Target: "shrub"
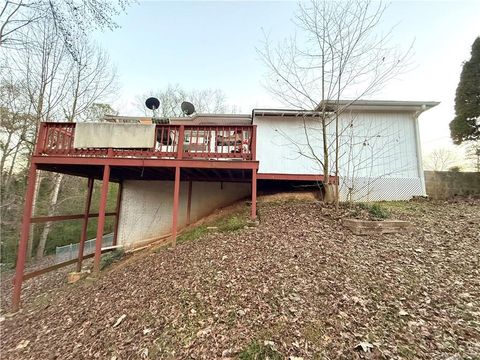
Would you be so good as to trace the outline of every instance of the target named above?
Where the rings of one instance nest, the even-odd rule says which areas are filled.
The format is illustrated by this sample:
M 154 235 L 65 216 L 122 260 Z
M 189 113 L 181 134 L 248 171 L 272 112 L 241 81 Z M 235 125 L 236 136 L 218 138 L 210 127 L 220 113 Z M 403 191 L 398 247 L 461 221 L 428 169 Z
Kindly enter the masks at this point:
M 373 218 L 378 219 L 385 219 L 389 217 L 389 212 L 379 204 L 373 204 L 370 206 L 369 213 Z
M 100 269 L 102 270 L 104 269 L 116 261 L 120 259 L 124 256 L 124 250 L 122 249 L 117 249 L 102 255 L 100 262 Z
M 367 211 L 369 216 L 374 220 L 381 220 L 389 218 L 390 214 L 389 211 L 377 203 L 367 204 L 369 203 L 357 203 L 357 208 Z
M 449 171 L 452 172 L 459 172 L 461 171 L 461 167 L 459 166 L 453 166 L 449 168 Z

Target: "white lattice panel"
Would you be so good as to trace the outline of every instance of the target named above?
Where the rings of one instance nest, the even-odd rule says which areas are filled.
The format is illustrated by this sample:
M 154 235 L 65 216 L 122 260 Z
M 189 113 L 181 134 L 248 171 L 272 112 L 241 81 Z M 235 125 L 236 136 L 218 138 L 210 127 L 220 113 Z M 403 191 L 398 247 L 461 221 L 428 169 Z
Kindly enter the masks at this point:
M 340 195 L 341 201 L 347 201 L 351 200 L 360 202 L 363 201 L 378 201 L 382 200 L 386 201 L 391 200 L 408 200 L 415 196 L 423 196 L 425 195 L 421 179 L 417 178 L 358 178 L 356 179 L 342 179 L 340 185 Z

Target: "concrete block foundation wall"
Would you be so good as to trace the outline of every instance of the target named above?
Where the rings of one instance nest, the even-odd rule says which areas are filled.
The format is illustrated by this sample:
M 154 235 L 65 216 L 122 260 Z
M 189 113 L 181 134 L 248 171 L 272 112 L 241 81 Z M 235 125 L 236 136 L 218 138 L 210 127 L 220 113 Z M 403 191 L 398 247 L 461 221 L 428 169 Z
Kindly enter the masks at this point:
M 463 196 L 468 195 L 480 195 L 480 173 L 476 172 L 449 172 L 425 171 L 425 175 L 426 191 L 428 196 L 435 199 L 444 199 L 459 195 Z
M 129 247 L 171 233 L 174 181 L 140 181 L 132 180 L 124 182 L 123 187 L 122 202 L 120 212 L 118 234 L 118 244 Z M 211 182 L 192 182 L 190 222 L 194 222 L 211 213 L 218 208 L 226 206 L 249 195 L 251 191 L 251 183 Z M 187 222 L 188 182 L 180 182 L 180 189 L 178 224 L 179 229 L 185 227 Z

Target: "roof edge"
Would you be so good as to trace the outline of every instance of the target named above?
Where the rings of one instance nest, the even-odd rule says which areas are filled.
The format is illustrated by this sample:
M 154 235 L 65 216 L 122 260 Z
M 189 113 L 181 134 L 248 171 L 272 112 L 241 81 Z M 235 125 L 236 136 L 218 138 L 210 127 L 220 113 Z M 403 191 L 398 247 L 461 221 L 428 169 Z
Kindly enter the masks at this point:
M 325 101 L 326 107 L 331 109 L 333 107 L 338 106 L 345 109 L 358 110 L 381 111 L 385 110 L 396 111 L 409 111 L 411 112 L 424 111 L 434 107 L 440 104 L 440 102 L 432 101 L 415 101 L 393 100 L 342 100 L 338 101 Z M 319 110 L 322 106 L 322 101 L 315 110 Z

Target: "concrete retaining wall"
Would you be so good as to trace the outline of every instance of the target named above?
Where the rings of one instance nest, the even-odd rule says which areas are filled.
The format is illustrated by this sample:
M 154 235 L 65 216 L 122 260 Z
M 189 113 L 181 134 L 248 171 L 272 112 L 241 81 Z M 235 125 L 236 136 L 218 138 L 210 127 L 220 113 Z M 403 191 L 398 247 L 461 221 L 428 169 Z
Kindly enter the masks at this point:
M 458 195 L 480 195 L 480 173 L 476 172 L 448 172 L 426 171 L 425 172 L 426 192 L 429 197 L 436 199 L 443 199 Z
M 174 183 L 170 181 L 139 181 L 133 180 L 124 182 L 120 214 L 118 244 L 130 246 L 140 242 L 157 238 L 170 233 L 172 222 L 173 192 Z M 204 182 L 192 182 L 191 212 L 191 223 L 209 214 L 218 208 L 226 206 L 249 195 L 252 187 L 249 183 L 236 183 Z M 181 182 L 180 187 L 178 229 L 186 227 L 187 214 L 188 182 Z

